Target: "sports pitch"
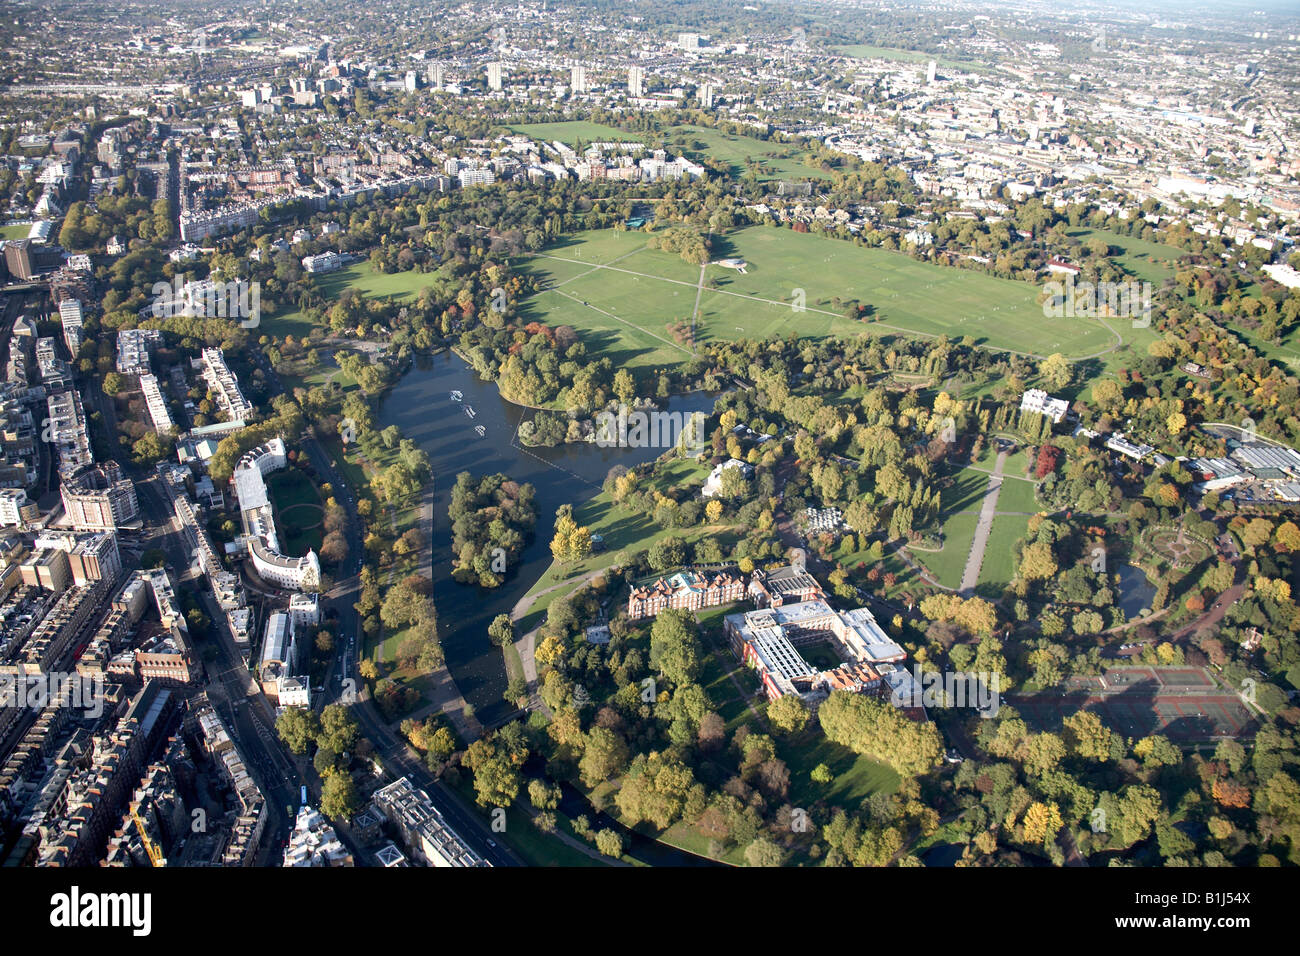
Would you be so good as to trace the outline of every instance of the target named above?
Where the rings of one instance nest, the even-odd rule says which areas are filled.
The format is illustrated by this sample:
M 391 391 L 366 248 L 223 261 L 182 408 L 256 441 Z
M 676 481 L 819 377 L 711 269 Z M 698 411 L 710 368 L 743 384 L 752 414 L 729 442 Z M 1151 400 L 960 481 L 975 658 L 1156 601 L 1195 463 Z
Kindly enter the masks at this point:
M 1160 733 L 1181 744 L 1227 737 L 1252 737 L 1256 728 L 1254 718 L 1231 689 L 1221 687 L 1205 669 L 1189 666 L 1114 668 L 1097 677 L 1070 677 L 1058 687 L 1030 694 L 1010 694 L 1008 700 L 1034 729 L 1059 730 L 1064 718 L 1081 710 L 1093 710 L 1113 731 L 1135 738 Z
M 672 254 L 648 248 L 646 233 L 607 230 L 583 233 L 524 260 L 521 267 L 550 285 L 523 303 L 522 318 L 575 327 L 595 354 L 609 355 L 616 365 L 657 368 L 687 359 L 690 349 L 673 340 L 667 326 L 695 319 L 698 343 L 779 336 L 851 336 L 866 332 L 974 339 L 977 345 L 1043 357 L 1057 351 L 1074 360 L 1108 354 L 1121 344 L 1117 333 L 1095 319 L 1045 319 L 1035 285 L 916 261 L 904 254 L 782 229 L 754 226 L 713 237 L 715 257 L 744 259 L 744 273 L 712 263 L 701 269 Z M 870 308 L 872 321 L 849 320 L 843 314 L 852 301 Z

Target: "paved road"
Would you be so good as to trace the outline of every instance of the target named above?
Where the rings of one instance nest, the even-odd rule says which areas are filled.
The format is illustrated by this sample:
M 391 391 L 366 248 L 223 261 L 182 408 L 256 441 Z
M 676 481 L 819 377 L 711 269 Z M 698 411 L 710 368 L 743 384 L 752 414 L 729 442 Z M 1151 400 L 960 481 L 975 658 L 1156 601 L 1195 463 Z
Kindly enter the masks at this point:
M 1216 625 L 1222 620 L 1230 606 L 1240 600 L 1246 589 L 1245 581 L 1234 585 L 1222 594 L 1215 604 L 1196 620 L 1186 625 L 1167 639 L 1175 642 L 1188 638 L 1198 631 L 1211 628 Z
M 274 732 L 274 711 L 250 674 L 228 628 L 226 620 L 204 580 L 190 578 L 190 564 L 197 542 L 174 522 L 170 500 L 156 475 L 136 482 L 137 496 L 148 526 L 142 545 L 162 550 L 167 556 L 169 569 L 178 577 L 177 585 L 198 594 L 212 623 L 205 646 L 216 650 L 216 659 L 204 662 L 209 700 L 226 723 L 269 805 L 269 817 L 263 841 L 263 857 L 275 857 L 275 851 L 291 831 L 300 799 L 301 780 L 294 762 Z
M 988 487 L 985 493 L 968 560 L 964 569 L 959 591 L 964 595 L 973 594 L 979 575 L 992 526 L 996 515 L 996 505 L 1003 479 L 1002 474 L 1005 461 L 1008 455 L 1008 451 L 999 451 Z

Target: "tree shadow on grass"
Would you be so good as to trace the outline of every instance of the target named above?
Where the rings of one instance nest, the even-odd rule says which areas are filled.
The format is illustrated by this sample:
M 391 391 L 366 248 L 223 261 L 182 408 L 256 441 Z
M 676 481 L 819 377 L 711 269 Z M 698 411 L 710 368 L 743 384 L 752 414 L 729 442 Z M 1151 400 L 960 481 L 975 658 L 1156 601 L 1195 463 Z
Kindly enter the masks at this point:
M 710 238 L 710 254 L 715 259 L 740 257 L 731 236 L 715 233 Z

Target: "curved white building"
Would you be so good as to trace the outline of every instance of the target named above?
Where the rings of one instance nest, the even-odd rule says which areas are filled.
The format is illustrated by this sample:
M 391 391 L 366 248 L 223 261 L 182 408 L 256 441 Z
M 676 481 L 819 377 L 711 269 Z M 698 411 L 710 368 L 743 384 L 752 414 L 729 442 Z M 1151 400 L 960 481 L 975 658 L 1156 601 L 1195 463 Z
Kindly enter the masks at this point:
M 251 538 L 249 544 L 249 556 L 259 576 L 264 580 L 275 585 L 300 591 L 309 591 L 319 586 L 320 578 L 319 558 L 310 548 L 305 556 L 298 558 L 287 557 L 269 549 L 259 538 Z
M 320 566 L 318 557 L 311 548 L 303 557 L 290 557 L 281 552 L 264 476 L 288 465 L 284 441 L 277 437 L 245 453 L 235 467 L 232 478 L 236 495 L 239 500 L 248 556 L 259 577 L 274 585 L 301 591 L 314 590 L 320 583 Z

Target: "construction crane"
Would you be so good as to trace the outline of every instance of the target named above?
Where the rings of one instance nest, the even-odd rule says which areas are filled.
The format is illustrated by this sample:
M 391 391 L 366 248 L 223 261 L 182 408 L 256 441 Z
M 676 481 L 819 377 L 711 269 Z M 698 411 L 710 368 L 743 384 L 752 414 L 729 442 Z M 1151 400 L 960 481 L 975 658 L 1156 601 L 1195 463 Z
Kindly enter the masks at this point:
M 161 849 L 149 834 L 146 824 L 140 813 L 140 804 L 136 803 L 132 805 L 130 813 L 140 837 L 141 841 L 153 867 L 164 867 L 167 863 Z

